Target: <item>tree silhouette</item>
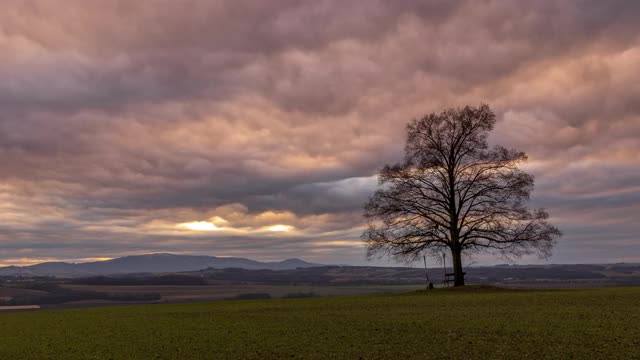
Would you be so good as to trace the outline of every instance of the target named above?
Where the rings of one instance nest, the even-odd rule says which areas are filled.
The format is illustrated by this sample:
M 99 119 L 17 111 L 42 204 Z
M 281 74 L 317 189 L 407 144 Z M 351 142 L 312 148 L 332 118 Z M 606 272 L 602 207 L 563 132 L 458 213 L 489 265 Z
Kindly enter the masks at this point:
M 554 244 L 562 235 L 558 229 L 547 222 L 548 215 L 543 209 L 529 210 L 526 205 L 534 185 L 533 177 L 519 169 L 518 165 L 527 159 L 525 153 L 500 146 L 488 147 L 487 134 L 494 128 L 495 116 L 489 106 L 484 105 L 446 110 L 439 114 L 432 113 L 420 119 L 414 119 L 407 126 L 407 138 L 404 161 L 386 166 L 379 172 L 379 188 L 364 207 L 369 228 L 361 235 L 368 247 L 368 256 L 390 255 L 399 260 L 415 260 L 423 253 L 440 256 L 444 251 L 450 251 L 453 259 L 454 286 L 464 285 L 464 275 L 462 267 L 462 255 L 485 251 L 516 257 L 536 253 L 541 257 L 549 257 Z

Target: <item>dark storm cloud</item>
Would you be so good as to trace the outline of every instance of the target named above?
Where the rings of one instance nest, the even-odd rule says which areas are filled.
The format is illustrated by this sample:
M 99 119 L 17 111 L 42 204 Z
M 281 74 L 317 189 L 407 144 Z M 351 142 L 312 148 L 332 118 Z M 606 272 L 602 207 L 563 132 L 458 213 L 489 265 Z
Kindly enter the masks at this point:
M 437 19 L 452 11 L 454 6 L 441 3 L 418 5 L 407 2 L 392 4 L 379 1 L 357 2 L 324 1 L 304 4 L 297 1 L 280 1 L 275 3 L 248 1 L 223 2 L 211 1 L 158 2 L 153 5 L 126 1 L 99 2 L 69 1 L 63 5 L 46 2 L 15 2 L 1 17 L 6 49 L 18 52 L 9 58 L 9 71 L 17 68 L 20 72 L 6 71 L 0 90 L 0 104 L 7 108 L 35 108 L 73 111 L 84 108 L 113 110 L 146 102 L 226 98 L 245 93 L 255 87 L 268 87 L 280 77 L 263 66 L 287 50 L 312 51 L 342 40 L 373 41 L 394 27 L 403 15 L 418 9 L 428 18 Z M 23 57 L 21 51 L 30 53 Z
M 493 106 L 500 120 L 491 140 L 528 151 L 531 161 L 527 168 L 539 179 L 533 202 L 548 207 L 567 234 L 556 259 L 579 262 L 580 254 L 568 249 L 585 238 L 578 225 L 586 218 L 598 225 L 585 244 L 595 250 L 598 237 L 630 250 L 637 249 L 636 225 L 614 226 L 615 221 L 634 213 L 640 175 L 636 154 L 640 151 L 640 75 L 636 69 L 640 59 L 640 5 L 626 1 L 455 2 L 445 1 L 276 1 L 191 1 L 180 2 L 80 1 L 8 1 L 0 17 L 0 195 L 0 263 L 38 257 L 77 259 L 150 251 L 208 252 L 224 256 L 245 252 L 264 259 L 286 253 L 321 261 L 360 262 L 363 252 L 357 245 L 362 204 L 375 187 L 374 170 L 401 157 L 404 125 L 410 118 L 448 107 L 485 102 Z M 177 226 L 186 222 L 221 221 L 222 232 L 188 231 Z M 264 230 L 276 225 L 292 226 L 289 234 Z M 603 256 L 602 262 L 620 258 L 618 252 Z

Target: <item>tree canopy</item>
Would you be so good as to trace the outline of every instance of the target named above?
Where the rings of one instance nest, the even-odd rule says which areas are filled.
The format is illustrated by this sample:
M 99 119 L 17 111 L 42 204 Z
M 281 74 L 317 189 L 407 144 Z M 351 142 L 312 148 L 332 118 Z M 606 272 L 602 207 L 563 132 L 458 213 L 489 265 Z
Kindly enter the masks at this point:
M 466 107 L 435 113 L 410 121 L 408 125 L 404 159 L 398 163 L 384 166 L 379 172 L 379 188 L 365 205 L 365 216 L 369 226 L 362 236 L 368 247 L 368 256 L 387 254 L 401 260 L 413 260 L 423 254 L 440 255 L 446 250 L 452 254 L 455 286 L 464 285 L 464 274 L 462 270 L 462 255 L 486 251 L 509 257 L 535 253 L 541 257 L 548 257 L 555 242 L 563 234 L 548 222 L 548 213 L 543 209 L 528 209 L 526 204 L 534 187 L 534 178 L 520 169 L 519 165 L 527 159 L 526 153 L 497 145 L 490 148 L 487 139 L 495 124 L 495 115 L 487 104 L 476 107 Z

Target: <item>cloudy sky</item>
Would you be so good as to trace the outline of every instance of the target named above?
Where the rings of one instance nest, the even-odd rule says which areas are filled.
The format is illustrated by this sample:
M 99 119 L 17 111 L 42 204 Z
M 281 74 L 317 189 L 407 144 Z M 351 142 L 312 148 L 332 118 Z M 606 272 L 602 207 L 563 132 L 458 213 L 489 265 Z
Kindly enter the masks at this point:
M 404 125 L 413 117 L 451 107 L 489 103 L 499 119 L 490 141 L 526 151 L 530 158 L 525 168 L 537 177 L 531 205 L 546 207 L 555 223 L 565 234 L 549 263 L 640 261 L 640 8 L 640 2 L 628 1 L 336 1 L 162 1 L 6 0 L 0 18 L 0 265 L 25 264 L 54 259 L 79 261 L 151 252 L 202 254 L 272 260 L 297 257 L 316 262 L 364 264 L 362 205 L 376 187 L 376 169 L 403 156 Z M 482 256 L 475 261 L 488 264 L 502 260 Z

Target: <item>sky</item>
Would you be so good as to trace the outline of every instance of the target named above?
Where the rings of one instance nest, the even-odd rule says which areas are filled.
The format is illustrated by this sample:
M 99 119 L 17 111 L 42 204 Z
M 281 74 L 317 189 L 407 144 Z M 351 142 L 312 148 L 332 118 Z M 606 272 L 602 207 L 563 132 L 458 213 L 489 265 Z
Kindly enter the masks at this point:
M 467 105 L 490 104 L 498 118 L 489 142 L 526 151 L 530 160 L 522 167 L 537 178 L 530 206 L 547 208 L 553 222 L 565 234 L 546 263 L 640 262 L 640 1 L 325 1 L 228 1 L 200 0 L 166 1 L 5 0 L 0 17 L 0 265 L 23 265 L 52 260 L 83 261 L 154 252 L 245 257 L 260 260 L 280 260 L 293 257 L 329 264 L 382 264 L 385 260 L 367 262 L 362 241 L 364 203 L 377 187 L 376 170 L 402 158 L 406 122 L 431 112 Z M 503 263 L 504 259 L 481 255 L 465 262 L 482 264 Z M 541 263 L 537 258 L 522 258 L 517 263 Z

